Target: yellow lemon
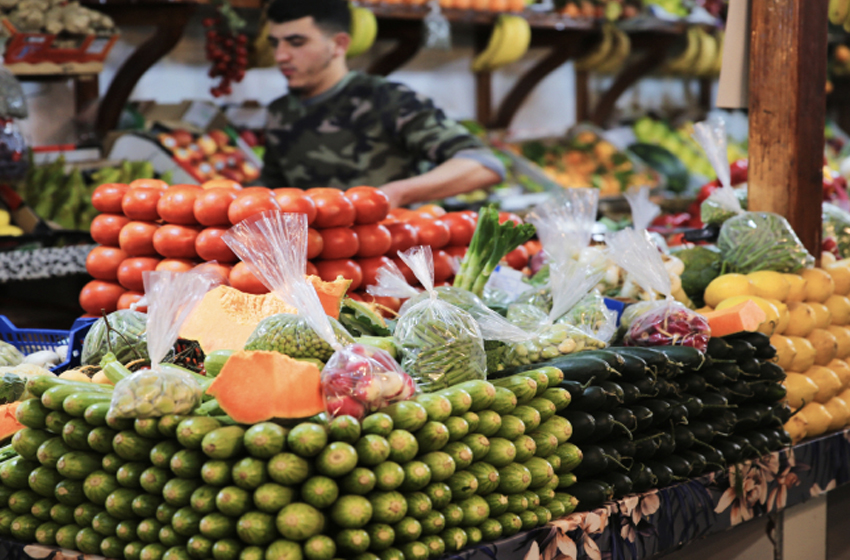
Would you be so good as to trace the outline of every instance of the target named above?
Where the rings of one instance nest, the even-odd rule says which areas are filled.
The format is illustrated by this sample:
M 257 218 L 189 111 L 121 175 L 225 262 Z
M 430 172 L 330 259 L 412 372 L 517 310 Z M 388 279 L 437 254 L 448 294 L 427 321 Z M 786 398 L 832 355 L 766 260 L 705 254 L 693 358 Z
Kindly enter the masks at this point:
M 773 335 L 770 339 L 772 345 L 776 350 L 777 354 L 773 361 L 783 369 L 788 370 L 792 364 L 797 352 L 793 342 L 789 337 L 778 335 Z
M 844 360 L 834 359 L 826 366 L 838 375 L 842 382 L 842 389 L 850 387 L 850 366 Z
M 815 328 L 822 328 L 824 329 L 831 324 L 831 312 L 824 303 L 808 302 L 806 304 L 811 308 L 815 316 Z
M 808 304 L 800 302 L 792 302 L 788 304 L 790 320 L 783 334 L 787 336 L 796 336 L 805 337 L 816 327 L 816 317 L 814 312 Z
M 821 403 L 809 403 L 799 412 L 797 416 L 801 416 L 806 423 L 806 429 L 807 437 L 815 437 L 823 434 L 827 432 L 833 419 L 828 410 Z
M 789 369 L 793 372 L 801 373 L 806 371 L 814 365 L 816 357 L 816 351 L 813 345 L 808 339 L 800 337 L 792 336 L 791 339 L 797 352 Z
M 791 288 L 791 285 L 782 273 L 774 271 L 757 271 L 746 275 L 749 280 L 754 295 L 768 299 L 775 299 L 781 301 L 785 301 Z
M 825 366 L 836 357 L 838 350 L 837 340 L 828 330 L 815 328 L 806 338 L 816 350 L 815 364 L 821 366 Z
M 808 377 L 818 386 L 818 390 L 814 397 L 814 401 L 824 404 L 830 399 L 838 394 L 843 388 L 840 379 L 836 373 L 829 369 L 821 366 L 815 365 L 803 374 Z
M 779 313 L 775 306 L 765 299 L 757 296 L 749 295 L 741 295 L 728 298 L 722 301 L 715 307 L 717 311 L 732 307 L 749 300 L 757 304 L 765 313 L 767 317 L 757 330 L 769 336 L 773 334 L 779 321 Z
M 772 304 L 777 309 L 778 315 L 778 319 L 774 334 L 783 334 L 790 323 L 790 314 L 786 304 L 779 300 L 766 298 L 768 302 Z
M 806 281 L 805 293 L 807 302 L 817 302 L 821 303 L 827 300 L 834 292 L 835 286 L 831 276 L 827 272 L 822 269 L 806 269 L 801 272 L 801 275 Z
M 826 266 L 831 265 L 837 262 L 835 255 L 831 252 L 823 251 L 821 254 L 821 264 L 820 262 L 822 268 L 826 268 Z
M 838 350 L 836 356 L 837 359 L 844 359 L 850 356 L 850 328 L 834 325 L 830 325 L 827 329 L 836 339 L 838 346 Z
M 704 298 L 706 305 L 716 309 L 718 304 L 723 301 L 734 296 L 753 295 L 752 288 L 747 276 L 740 274 L 727 274 L 715 278 L 707 287 L 704 294 Z
M 850 300 L 847 296 L 834 294 L 835 295 L 829 297 L 824 304 L 831 314 L 831 325 L 845 325 L 850 323 Z
M 829 265 L 823 265 L 824 270 L 832 277 L 835 286 L 834 294 L 845 296 L 850 294 L 850 261 L 846 260 L 842 260 Z
M 833 420 L 830 424 L 828 428 L 829 431 L 834 431 L 843 428 L 847 423 L 850 418 L 850 408 L 844 400 L 837 396 L 831 399 L 826 403 L 824 405 L 828 412 L 833 416 Z
M 848 403 L 850 403 L 850 388 L 846 388 L 841 392 L 837 395 L 837 396 L 843 400 Z
M 807 281 L 797 274 L 785 273 L 783 275 L 789 283 L 790 290 L 785 300 L 786 303 L 795 301 L 800 302 L 805 301 L 806 289 Z
M 807 437 L 807 423 L 806 419 L 798 414 L 788 420 L 783 427 L 791 438 L 793 444 L 796 444 Z
M 705 315 L 714 311 L 714 309 L 708 306 L 706 306 L 696 310 L 696 313 L 703 315 Z
M 805 375 L 798 373 L 788 373 L 783 383 L 786 389 L 786 401 L 793 410 L 797 410 L 806 404 L 813 401 L 818 389 L 817 384 L 810 378 Z

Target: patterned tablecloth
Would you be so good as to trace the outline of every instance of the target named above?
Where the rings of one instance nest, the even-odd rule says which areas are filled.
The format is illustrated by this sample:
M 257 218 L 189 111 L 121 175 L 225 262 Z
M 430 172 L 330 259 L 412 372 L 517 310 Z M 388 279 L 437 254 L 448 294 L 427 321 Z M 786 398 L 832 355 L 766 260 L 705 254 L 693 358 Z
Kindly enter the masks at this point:
M 630 560 L 649 557 L 660 552 L 674 549 L 695 539 L 726 530 L 756 517 L 766 515 L 804 502 L 827 492 L 850 481 L 850 428 L 751 461 L 665 488 L 627 497 L 597 510 L 573 514 L 543 527 L 490 544 L 480 546 L 446 558 L 469 560 L 570 560 L 587 558 L 593 560 Z M 0 558 L 12 560 L 89 560 L 101 557 L 36 545 L 27 545 L 0 540 Z

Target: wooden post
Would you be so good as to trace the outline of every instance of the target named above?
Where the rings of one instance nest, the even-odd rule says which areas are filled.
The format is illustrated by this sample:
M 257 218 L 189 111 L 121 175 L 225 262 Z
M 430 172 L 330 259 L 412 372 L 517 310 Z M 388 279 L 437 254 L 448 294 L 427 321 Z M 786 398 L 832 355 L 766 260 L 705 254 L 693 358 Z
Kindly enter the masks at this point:
M 822 180 L 826 100 L 827 30 L 827 0 L 751 0 L 751 22 L 749 99 L 749 210 L 775 212 L 787 218 L 811 254 L 820 257 Z

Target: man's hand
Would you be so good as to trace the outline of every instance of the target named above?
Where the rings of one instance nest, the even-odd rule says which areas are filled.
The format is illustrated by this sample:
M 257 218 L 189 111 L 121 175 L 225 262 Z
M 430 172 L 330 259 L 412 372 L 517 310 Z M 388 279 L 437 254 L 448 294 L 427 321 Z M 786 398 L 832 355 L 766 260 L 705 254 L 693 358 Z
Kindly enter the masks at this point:
M 418 176 L 386 184 L 380 189 L 389 197 L 391 208 L 406 206 L 414 203 L 442 199 L 482 188 L 486 188 L 499 183 L 502 179 L 498 174 L 475 160 L 468 158 L 455 157 L 447 161 L 428 172 Z

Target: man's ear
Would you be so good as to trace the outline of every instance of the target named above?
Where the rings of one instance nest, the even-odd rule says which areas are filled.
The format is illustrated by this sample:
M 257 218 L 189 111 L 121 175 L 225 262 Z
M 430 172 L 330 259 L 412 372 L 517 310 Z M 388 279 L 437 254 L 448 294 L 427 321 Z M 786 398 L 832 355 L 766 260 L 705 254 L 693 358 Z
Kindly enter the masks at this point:
M 341 56 L 345 56 L 351 43 L 351 34 L 343 32 L 340 32 L 334 35 L 335 55 Z

